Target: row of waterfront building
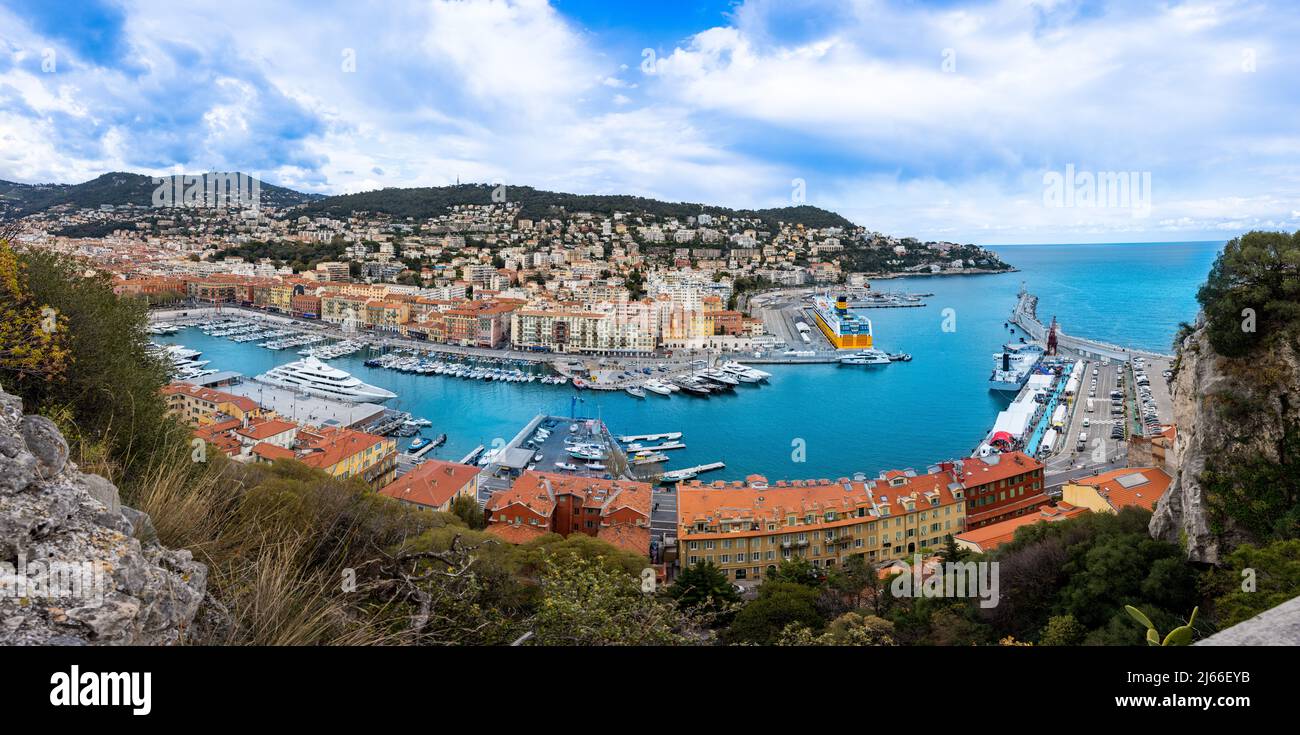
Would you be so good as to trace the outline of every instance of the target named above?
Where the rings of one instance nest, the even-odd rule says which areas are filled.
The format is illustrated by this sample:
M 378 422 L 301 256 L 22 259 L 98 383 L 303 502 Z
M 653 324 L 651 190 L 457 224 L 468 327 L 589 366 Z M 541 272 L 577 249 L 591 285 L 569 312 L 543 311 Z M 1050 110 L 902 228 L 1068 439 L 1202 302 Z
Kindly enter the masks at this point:
M 759 582 L 783 561 L 798 556 L 825 570 L 844 565 L 852 556 L 879 565 L 941 550 L 949 541 L 982 553 L 1010 540 L 1018 527 L 1037 522 L 1055 522 L 1087 512 L 1114 512 L 1131 505 L 1151 509 L 1169 485 L 1169 474 L 1159 467 L 1126 468 L 1065 483 L 1059 499 L 1048 495 L 1042 463 L 1018 451 L 943 462 L 919 472 L 907 469 L 836 479 L 774 481 L 755 474 L 742 481 L 684 482 L 676 490 L 675 534 L 654 534 L 651 522 L 658 492 L 650 483 L 531 470 L 522 471 L 482 502 L 489 532 L 509 543 L 524 543 L 550 533 L 589 535 L 666 567 L 711 563 L 737 582 Z M 357 478 L 382 495 L 424 510 L 448 512 L 458 497 L 479 498 L 480 467 L 429 459 L 399 477 L 394 441 L 345 426 L 316 427 L 286 420 L 247 397 L 177 382 L 164 390 L 170 408 L 194 428 L 195 436 L 240 462 L 296 460 L 339 478 Z

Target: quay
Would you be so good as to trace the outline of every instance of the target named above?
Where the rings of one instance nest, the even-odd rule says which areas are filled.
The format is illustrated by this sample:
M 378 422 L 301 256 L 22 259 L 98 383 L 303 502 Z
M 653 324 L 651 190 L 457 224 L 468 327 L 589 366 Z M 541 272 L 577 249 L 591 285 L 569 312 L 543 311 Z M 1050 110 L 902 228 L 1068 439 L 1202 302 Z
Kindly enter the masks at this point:
M 224 385 L 221 389 L 226 392 L 248 398 L 292 421 L 315 426 L 337 426 L 360 429 L 384 418 L 388 410 L 378 404 L 362 403 L 351 403 L 296 393 L 290 390 L 253 381 L 247 380 Z

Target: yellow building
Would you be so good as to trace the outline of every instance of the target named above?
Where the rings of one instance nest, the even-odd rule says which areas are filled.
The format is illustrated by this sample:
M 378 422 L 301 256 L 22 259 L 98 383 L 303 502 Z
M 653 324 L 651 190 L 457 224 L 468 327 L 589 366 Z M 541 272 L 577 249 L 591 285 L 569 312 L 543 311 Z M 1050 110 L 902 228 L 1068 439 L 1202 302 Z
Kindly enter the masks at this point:
M 1062 500 L 1068 504 L 1087 508 L 1095 512 L 1117 513 L 1121 508 L 1134 506 L 1152 510 L 1159 499 L 1169 488 L 1172 477 L 1162 469 L 1151 467 L 1141 468 L 1124 468 L 1088 477 L 1078 478 L 1064 485 L 1062 491 Z
M 763 476 L 752 475 L 745 482 L 685 483 L 678 489 L 678 554 L 684 566 L 709 561 L 724 571 L 730 579 L 756 581 L 771 573 L 783 560 L 801 556 L 822 568 L 835 568 L 856 555 L 870 564 L 908 558 L 915 553 L 942 548 L 948 536 L 965 531 L 965 494 L 951 468 L 944 466 L 924 475 L 900 471 L 882 473 L 878 478 L 779 482 L 771 486 Z
M 249 398 L 177 381 L 166 386 L 161 391 L 167 404 L 169 414 L 177 416 L 189 426 L 195 428 L 209 425 L 228 418 L 233 418 L 243 422 L 274 415 Z
M 396 440 L 353 430 L 340 428 L 328 428 L 311 431 L 299 430 L 297 451 L 300 461 L 338 478 L 359 478 L 372 488 L 377 490 L 391 483 L 396 477 Z

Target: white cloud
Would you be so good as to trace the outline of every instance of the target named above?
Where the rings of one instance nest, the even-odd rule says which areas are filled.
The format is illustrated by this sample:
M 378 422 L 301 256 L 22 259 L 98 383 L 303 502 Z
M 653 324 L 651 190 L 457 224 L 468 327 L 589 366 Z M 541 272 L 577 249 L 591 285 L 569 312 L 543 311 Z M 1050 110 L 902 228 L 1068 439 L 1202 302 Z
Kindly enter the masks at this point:
M 27 59 L 0 70 L 0 106 L 0 179 L 80 181 L 116 167 L 151 172 L 211 166 L 248 169 L 284 185 L 322 192 L 494 180 L 581 192 L 623 192 L 744 207 L 788 204 L 790 178 L 806 178 L 811 203 L 832 208 L 871 228 L 907 234 L 999 241 L 1177 232 L 1216 232 L 1228 225 L 1293 222 L 1300 197 L 1300 141 L 1294 130 L 1300 57 L 1290 41 L 1298 27 L 1285 13 L 1254 2 L 1189 2 L 1151 8 L 1107 8 L 1107 16 L 1087 17 L 1066 0 L 1003 0 L 939 9 L 882 0 L 751 0 L 733 9 L 730 25 L 706 28 L 660 57 L 653 76 L 603 46 L 598 30 L 583 30 L 542 0 L 424 1 L 383 7 L 343 4 L 327 9 L 236 0 L 218 5 L 129 0 L 125 31 L 132 69 L 95 67 L 0 8 L 10 55 Z M 1152 171 L 1155 187 L 1152 215 L 1140 219 L 1112 210 L 1053 210 L 1041 206 L 1042 174 L 1069 164 L 1088 170 Z M 32 73 L 31 55 L 49 45 L 60 49 L 59 75 Z M 1256 69 L 1242 66 L 1248 50 Z

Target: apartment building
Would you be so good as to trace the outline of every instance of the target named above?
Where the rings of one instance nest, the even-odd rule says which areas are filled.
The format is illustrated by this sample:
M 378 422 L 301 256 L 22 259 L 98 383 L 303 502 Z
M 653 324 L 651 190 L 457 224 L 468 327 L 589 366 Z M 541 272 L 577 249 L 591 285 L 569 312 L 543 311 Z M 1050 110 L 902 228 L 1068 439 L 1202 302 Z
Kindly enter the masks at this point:
M 952 463 L 966 492 L 968 503 L 968 527 L 975 528 L 1033 513 L 1036 509 L 1050 502 L 1045 490 L 1043 465 L 1022 452 L 1013 452 L 963 459 Z
M 427 460 L 414 469 L 380 489 L 379 494 L 426 510 L 448 512 L 457 497 L 477 498 L 479 467 L 436 460 Z
M 359 478 L 373 489 L 379 489 L 391 483 L 396 478 L 396 440 L 343 428 L 322 428 L 317 429 L 300 429 L 297 434 L 296 457 L 303 463 L 339 478 Z
M 835 568 L 855 556 L 871 564 L 907 558 L 914 553 L 942 548 L 948 536 L 966 530 L 966 497 L 953 464 L 932 467 L 923 475 L 910 470 L 885 472 L 873 480 L 859 475 L 853 479 L 768 482 L 762 475 L 752 475 L 743 482 L 685 483 L 678 490 L 678 549 L 682 563 L 687 566 L 708 561 L 723 570 L 731 580 L 757 582 L 773 572 L 782 561 L 796 556 L 810 560 L 816 567 Z
M 495 492 L 485 507 L 489 522 L 488 531 L 510 543 L 522 543 L 551 532 L 566 536 L 579 532 L 606 541 L 617 547 L 646 556 L 650 554 L 650 533 L 649 524 L 652 502 L 652 486 L 646 483 L 583 477 L 565 474 L 525 471 L 508 489 Z
M 190 427 L 195 428 L 221 422 L 227 419 L 235 419 L 239 425 L 264 417 L 270 413 L 249 398 L 183 382 L 175 382 L 163 387 L 161 392 L 167 405 L 168 413 L 177 416 Z
M 1065 502 L 1090 509 L 1095 512 L 1116 513 L 1125 507 L 1139 507 L 1150 511 L 1168 489 L 1172 480 L 1171 476 L 1162 469 L 1154 467 L 1123 468 L 1089 477 L 1079 478 L 1065 484 L 1062 490 L 1062 498 Z

